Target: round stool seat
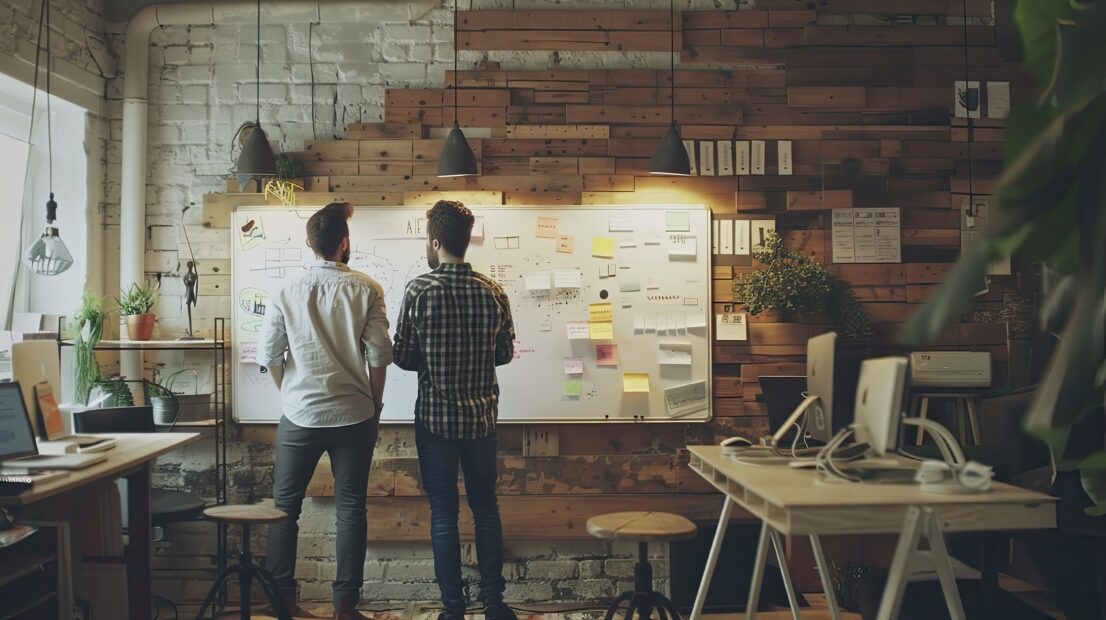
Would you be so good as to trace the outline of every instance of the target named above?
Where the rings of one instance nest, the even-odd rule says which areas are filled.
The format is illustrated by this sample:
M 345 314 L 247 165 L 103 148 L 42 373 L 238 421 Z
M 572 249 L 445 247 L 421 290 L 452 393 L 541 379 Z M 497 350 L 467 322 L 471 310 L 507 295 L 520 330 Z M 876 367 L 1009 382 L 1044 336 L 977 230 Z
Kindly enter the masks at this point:
M 221 505 L 210 507 L 204 510 L 204 515 L 212 520 L 224 522 L 246 524 L 279 522 L 287 518 L 287 513 L 274 507 L 265 505 Z
M 602 514 L 587 520 L 587 531 L 594 537 L 606 540 L 622 540 L 642 542 L 660 542 L 685 540 L 697 536 L 697 527 L 689 520 L 677 514 L 658 512 L 633 511 Z

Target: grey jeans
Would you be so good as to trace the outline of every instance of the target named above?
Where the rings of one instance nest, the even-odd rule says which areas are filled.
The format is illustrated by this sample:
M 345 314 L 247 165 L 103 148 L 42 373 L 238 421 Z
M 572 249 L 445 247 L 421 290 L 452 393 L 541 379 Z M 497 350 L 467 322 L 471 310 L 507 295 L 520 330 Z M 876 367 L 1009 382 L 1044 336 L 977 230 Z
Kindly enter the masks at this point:
M 324 428 L 299 427 L 283 416 L 278 425 L 273 490 L 275 506 L 288 514 L 289 519 L 269 526 L 266 565 L 287 597 L 294 597 L 296 585 L 294 573 L 297 555 L 298 522 L 307 486 L 323 453 L 329 454 L 333 474 L 337 524 L 336 551 L 337 568 L 333 588 L 335 604 L 347 600 L 359 601 L 366 554 L 367 523 L 366 518 L 366 490 L 374 448 L 377 440 L 379 416 L 354 425 Z

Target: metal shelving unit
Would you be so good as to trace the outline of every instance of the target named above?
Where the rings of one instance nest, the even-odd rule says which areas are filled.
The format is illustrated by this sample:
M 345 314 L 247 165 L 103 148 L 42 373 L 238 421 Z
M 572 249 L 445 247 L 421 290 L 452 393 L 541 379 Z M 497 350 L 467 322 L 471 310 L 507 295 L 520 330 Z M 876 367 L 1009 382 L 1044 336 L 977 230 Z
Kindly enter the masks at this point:
M 213 371 L 212 417 L 206 420 L 179 422 L 172 425 L 157 424 L 157 428 L 164 431 L 183 430 L 194 432 L 208 428 L 212 429 L 215 464 L 215 501 L 217 505 L 225 505 L 228 501 L 228 468 L 227 464 L 228 402 L 229 377 L 227 359 L 231 349 L 227 336 L 226 318 L 216 318 L 213 322 L 213 338 L 200 340 L 153 340 L 149 341 L 101 340 L 96 347 L 96 351 L 203 352 L 210 352 Z M 219 522 L 217 536 L 217 575 L 226 569 L 228 544 L 226 525 Z M 60 339 L 62 331 L 59 324 L 59 359 L 63 348 L 73 346 L 73 341 Z M 221 611 L 226 605 L 226 589 L 220 595 L 216 608 Z M 134 379 L 123 379 L 128 382 L 145 382 L 145 377 Z

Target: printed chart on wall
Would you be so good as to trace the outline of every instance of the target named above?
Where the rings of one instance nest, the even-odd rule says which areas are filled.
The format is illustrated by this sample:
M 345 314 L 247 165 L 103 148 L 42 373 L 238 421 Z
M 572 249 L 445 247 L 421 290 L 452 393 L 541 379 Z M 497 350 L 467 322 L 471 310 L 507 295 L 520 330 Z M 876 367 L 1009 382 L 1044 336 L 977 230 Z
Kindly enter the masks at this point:
M 702 205 L 617 207 L 474 207 L 477 220 L 467 258 L 475 268 L 501 284 L 510 299 L 516 328 L 515 359 L 498 370 L 501 422 L 703 421 L 710 418 L 710 211 Z M 305 223 L 314 208 L 239 208 L 234 214 L 233 273 L 235 338 L 234 413 L 241 422 L 273 422 L 280 418 L 279 394 L 255 359 L 269 296 L 301 276 L 315 257 L 305 244 Z M 358 207 L 350 223 L 352 252 L 350 266 L 369 275 L 382 285 L 393 332 L 407 282 L 427 271 L 424 208 Z M 382 421 L 412 422 L 418 376 L 392 366 L 389 370 Z

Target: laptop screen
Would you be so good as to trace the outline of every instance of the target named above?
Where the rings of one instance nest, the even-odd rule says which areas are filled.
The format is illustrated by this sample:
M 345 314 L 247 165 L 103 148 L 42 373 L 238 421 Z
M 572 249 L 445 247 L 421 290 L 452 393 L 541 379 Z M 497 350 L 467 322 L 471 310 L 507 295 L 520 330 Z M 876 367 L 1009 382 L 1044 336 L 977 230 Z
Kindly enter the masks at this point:
M 37 454 L 37 447 L 32 429 L 26 411 L 19 384 L 15 382 L 0 383 L 0 462 L 11 459 Z

